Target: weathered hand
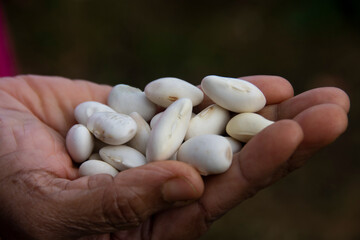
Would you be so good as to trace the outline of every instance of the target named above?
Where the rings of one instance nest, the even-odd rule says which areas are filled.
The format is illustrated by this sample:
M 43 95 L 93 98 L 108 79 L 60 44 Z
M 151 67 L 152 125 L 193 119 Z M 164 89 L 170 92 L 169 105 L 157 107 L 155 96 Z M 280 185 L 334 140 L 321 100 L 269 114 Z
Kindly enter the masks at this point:
M 273 120 L 288 119 L 279 121 L 267 128 L 247 143 L 240 153 L 236 154 L 231 169 L 224 174 L 203 178 L 191 167 L 184 163 L 173 161 L 158 162 L 122 172 L 114 178 L 107 175 L 100 175 L 78 178 L 77 168 L 73 166 L 64 146 L 64 138 L 67 131 L 74 123 L 73 111 L 75 106 L 81 102 L 91 100 L 105 102 L 110 86 L 102 86 L 84 81 L 73 81 L 55 77 L 22 76 L 15 78 L 0 79 L 0 205 L 1 236 L 5 239 L 193 239 L 204 233 L 211 223 L 227 211 L 258 191 L 302 164 L 312 153 L 336 139 L 346 129 L 349 104 L 348 96 L 339 89 L 329 88 L 313 90 L 294 97 L 291 85 L 282 78 L 267 76 L 257 76 L 245 78 L 255 84 L 264 92 L 269 105 L 260 112 Z

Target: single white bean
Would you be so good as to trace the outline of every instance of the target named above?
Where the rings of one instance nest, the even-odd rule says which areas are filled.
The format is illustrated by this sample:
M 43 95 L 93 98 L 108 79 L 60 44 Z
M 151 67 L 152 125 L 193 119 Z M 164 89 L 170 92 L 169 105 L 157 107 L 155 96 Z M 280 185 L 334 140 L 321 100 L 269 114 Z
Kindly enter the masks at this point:
M 89 160 L 102 160 L 100 154 L 98 153 L 94 153 L 90 155 L 88 159 Z
M 112 88 L 108 97 L 108 105 L 118 112 L 120 113 L 129 114 L 132 112 L 138 112 L 147 122 L 155 115 L 157 108 L 155 104 L 148 100 L 143 91 L 138 88 L 132 87 L 128 85 L 124 84 L 118 84 Z
M 174 154 L 177 150 L 183 141 L 188 127 L 191 116 L 192 110 L 192 103 L 190 99 L 185 98 L 181 98 L 169 106 L 163 113 L 157 123 L 151 131 L 149 140 L 147 146 L 146 154 L 146 158 L 150 161 L 166 160 Z
M 152 129 L 160 118 L 160 116 L 161 116 L 163 112 L 160 112 L 158 113 L 151 119 L 150 124 L 150 128 Z M 194 113 L 191 114 L 191 119 L 197 115 Z
M 195 106 L 199 104 L 203 100 L 204 94 L 200 89 L 193 85 L 185 81 L 178 78 L 168 77 L 164 77 L 166 78 L 161 78 L 153 81 L 146 85 L 144 91 L 148 99 L 149 99 L 156 104 L 163 107 L 167 107 L 175 101 L 181 98 L 188 98 L 192 101 L 192 105 Z
M 74 124 L 67 133 L 66 138 L 66 146 L 69 153 L 71 157 L 74 162 L 80 163 L 88 159 L 93 150 L 94 144 L 94 139 L 92 135 L 89 131 L 84 125 L 80 124 Z
M 231 146 L 232 150 L 233 153 L 237 153 L 238 152 L 242 149 L 242 145 L 241 142 L 240 142 L 237 140 L 231 137 L 228 136 L 224 137 L 228 140 Z
M 141 115 L 136 112 L 132 112 L 129 116 L 133 118 L 135 121 L 137 125 L 137 131 L 135 135 L 127 144 L 129 146 L 139 151 L 143 154 L 146 154 L 146 148 L 147 144 L 150 134 L 150 128 L 149 124 L 145 121 Z
M 225 172 L 230 167 L 232 160 L 233 153 L 229 141 L 222 136 L 210 134 L 206 134 L 193 137 L 186 141 L 182 144 L 178 151 L 177 158 L 178 161 L 182 161 L 188 163 L 193 166 L 203 175 L 215 174 L 219 174 Z
M 270 125 L 275 122 L 269 120 L 258 114 L 254 113 L 242 113 L 233 117 L 228 123 L 226 127 L 226 132 L 232 137 L 242 142 L 248 142 L 251 138 L 262 130 L 266 127 Z
M 93 101 L 85 101 L 87 102 L 83 102 L 78 105 L 77 106 L 74 111 L 74 115 L 77 122 L 86 126 L 87 124 L 87 122 L 90 116 L 96 112 L 116 112 L 112 108 L 106 105 L 99 102 Z
M 87 160 L 80 165 L 79 170 L 79 175 L 82 176 L 90 176 L 98 174 L 108 174 L 114 177 L 117 175 L 118 171 L 119 170 L 117 170 L 109 164 L 103 161 L 99 160 Z
M 257 112 L 265 106 L 266 102 L 265 96 L 263 94 L 256 86 L 251 83 L 244 80 L 233 78 L 214 76 L 216 75 L 211 75 L 206 77 L 202 80 L 201 85 L 202 89 L 209 98 L 217 104 L 224 108 L 237 113 L 244 112 Z
M 105 112 L 97 112 L 90 117 L 88 121 L 87 128 L 93 133 L 95 137 L 108 144 L 113 145 L 120 145 L 125 143 L 132 139 L 136 133 L 137 129 L 136 123 L 130 116 L 123 114 L 119 113 Z
M 204 134 L 216 134 L 220 135 L 224 133 L 226 125 L 230 118 L 230 114 L 229 111 L 221 107 L 216 104 L 212 104 L 203 110 L 190 120 L 189 126 L 185 137 L 185 141 L 192 137 Z
M 118 170 L 122 171 L 131 168 L 137 167 L 146 164 L 146 160 L 145 156 L 138 151 L 130 147 L 125 145 L 120 145 L 122 146 L 108 146 L 101 149 L 100 150 L 100 155 L 103 160 Z
M 158 113 L 151 119 L 150 124 L 150 128 L 153 129 L 155 125 L 160 118 L 163 112 L 160 112 Z

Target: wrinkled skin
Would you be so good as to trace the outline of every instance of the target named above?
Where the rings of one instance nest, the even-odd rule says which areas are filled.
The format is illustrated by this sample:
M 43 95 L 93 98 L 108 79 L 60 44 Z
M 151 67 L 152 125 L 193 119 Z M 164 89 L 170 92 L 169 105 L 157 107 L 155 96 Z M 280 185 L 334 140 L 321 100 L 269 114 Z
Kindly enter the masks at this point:
M 79 80 L 74 81 L 58 77 L 21 76 L 13 78 L 0 78 L 0 222 L 2 239 L 194 239 L 198 238 L 209 228 L 212 222 L 243 201 L 305 163 L 308 158 L 321 148 L 329 144 L 345 131 L 347 124 L 347 114 L 349 110 L 349 98 L 342 90 L 335 88 L 322 88 L 310 90 L 294 97 L 292 87 L 285 79 L 274 76 L 254 76 L 242 78 L 256 84 L 265 94 L 267 101 L 267 106 L 259 112 L 276 123 L 266 128 L 246 144 L 240 152 L 234 155 L 232 166 L 226 173 L 203 178 L 189 165 L 175 161 L 157 162 L 119 173 L 115 178 L 105 174 L 79 178 L 77 168 L 72 162 L 64 146 L 64 140 L 67 130 L 75 123 L 73 112 L 76 105 L 84 101 L 93 100 L 105 103 L 110 87 Z M 209 104 L 209 100 L 205 99 L 200 108 Z

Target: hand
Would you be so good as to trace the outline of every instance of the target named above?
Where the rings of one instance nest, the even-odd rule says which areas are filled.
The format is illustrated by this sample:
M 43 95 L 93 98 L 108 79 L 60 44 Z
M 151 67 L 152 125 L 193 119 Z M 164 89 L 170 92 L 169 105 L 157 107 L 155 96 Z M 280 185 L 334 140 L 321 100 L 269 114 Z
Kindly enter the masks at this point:
M 347 128 L 347 113 L 349 109 L 349 99 L 343 91 L 335 88 L 326 88 L 314 89 L 294 97 L 291 85 L 282 78 L 270 76 L 254 76 L 244 78 L 259 87 L 265 94 L 268 104 L 260 113 L 277 122 L 265 129 L 246 144 L 240 152 L 234 155 L 233 164 L 226 173 L 202 178 L 190 165 L 175 161 L 167 161 L 151 163 L 141 167 L 121 172 L 114 178 L 108 175 L 100 175 L 79 178 L 77 169 L 73 164 L 64 147 L 64 140 L 67 130 L 75 123 L 73 112 L 75 106 L 81 102 L 90 100 L 105 102 L 111 88 L 80 80 L 74 81 L 56 77 L 21 76 L 14 78 L 0 78 L 0 234 L 5 239 L 148 239 L 194 239 L 202 235 L 214 221 L 226 212 L 257 192 L 302 165 L 315 152 L 335 140 Z

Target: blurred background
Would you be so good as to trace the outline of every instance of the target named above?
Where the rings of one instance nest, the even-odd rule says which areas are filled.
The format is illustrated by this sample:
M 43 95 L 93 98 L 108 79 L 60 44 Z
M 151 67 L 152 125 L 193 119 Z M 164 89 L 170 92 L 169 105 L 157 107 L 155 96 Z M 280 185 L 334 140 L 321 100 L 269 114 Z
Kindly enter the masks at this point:
M 142 88 L 149 82 L 158 78 L 170 76 L 181 78 L 197 85 L 204 76 L 212 74 L 233 77 L 261 74 L 278 75 L 283 76 L 291 82 L 297 94 L 315 87 L 328 86 L 340 87 L 348 93 L 351 99 L 350 121 L 347 132 L 336 141 L 313 157 L 306 166 L 248 200 L 215 222 L 203 240 L 222 239 L 360 239 L 360 196 L 359 115 L 360 25 L 360 0 L 330 0 L 294 1 L 290 0 L 246 1 L 232 0 L 224 1 L 196 0 L 192 1 L 140 0 L 127 1 L 95 0 L 10 0 L 1 2 L 8 35 L 8 49 L 14 53 L 16 66 L 9 74 L 28 74 L 55 75 L 113 85 L 123 83 Z

